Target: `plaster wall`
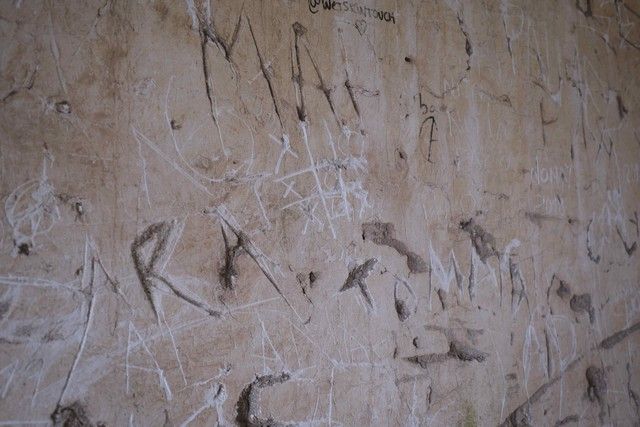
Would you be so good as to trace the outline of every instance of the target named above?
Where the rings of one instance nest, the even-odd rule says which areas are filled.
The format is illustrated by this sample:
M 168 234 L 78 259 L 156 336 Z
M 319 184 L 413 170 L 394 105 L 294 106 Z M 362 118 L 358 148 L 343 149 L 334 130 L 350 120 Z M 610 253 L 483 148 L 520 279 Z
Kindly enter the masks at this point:
M 261 0 L 1 1 L 0 6 L 0 425 L 130 426 L 185 425 L 508 425 L 638 425 L 640 414 L 640 225 L 640 1 L 594 1 Z

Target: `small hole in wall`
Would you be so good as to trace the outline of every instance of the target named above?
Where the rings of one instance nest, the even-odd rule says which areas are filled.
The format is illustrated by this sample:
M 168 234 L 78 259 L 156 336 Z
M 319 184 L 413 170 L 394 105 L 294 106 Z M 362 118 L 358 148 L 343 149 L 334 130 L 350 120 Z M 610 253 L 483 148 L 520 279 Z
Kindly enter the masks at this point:
M 409 63 L 413 63 L 413 59 L 409 56 L 407 56 L 404 58 L 405 62 Z
M 28 256 L 30 253 L 30 245 L 26 243 L 23 243 L 18 246 L 18 252 L 19 254 Z

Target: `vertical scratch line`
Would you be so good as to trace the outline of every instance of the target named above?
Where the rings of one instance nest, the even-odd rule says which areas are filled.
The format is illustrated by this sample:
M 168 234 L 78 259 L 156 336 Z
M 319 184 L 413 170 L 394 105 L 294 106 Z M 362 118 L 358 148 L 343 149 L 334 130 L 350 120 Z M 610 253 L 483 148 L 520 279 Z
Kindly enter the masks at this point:
M 312 153 L 310 149 L 308 141 L 307 126 L 306 122 L 300 122 L 300 126 L 303 133 L 303 140 L 311 165 L 310 169 L 313 175 L 316 182 L 317 191 L 318 191 L 332 235 L 333 239 L 337 239 L 336 234 L 329 212 L 324 192 L 317 171 L 317 167 L 314 160 Z
M 68 374 L 60 396 L 58 402 L 57 407 L 59 408 L 63 400 L 69 385 L 73 372 L 77 366 L 81 357 L 83 351 L 86 344 L 89 329 L 92 322 L 93 316 L 93 307 L 95 306 L 96 294 L 92 294 L 89 304 L 87 312 L 87 319 L 84 330 L 81 342 L 75 357 L 71 368 Z

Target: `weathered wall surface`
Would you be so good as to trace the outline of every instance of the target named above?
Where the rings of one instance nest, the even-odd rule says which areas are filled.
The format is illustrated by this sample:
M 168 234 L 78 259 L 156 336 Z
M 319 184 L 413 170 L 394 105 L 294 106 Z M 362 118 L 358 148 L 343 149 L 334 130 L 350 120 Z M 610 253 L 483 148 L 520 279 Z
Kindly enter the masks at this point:
M 467 1 L 354 0 L 330 5 L 316 0 L 50 1 L 5 1 L 0 4 L 0 191 L 3 207 L 0 235 L 0 425 L 310 425 L 638 425 L 640 414 L 640 250 L 640 3 L 636 1 Z

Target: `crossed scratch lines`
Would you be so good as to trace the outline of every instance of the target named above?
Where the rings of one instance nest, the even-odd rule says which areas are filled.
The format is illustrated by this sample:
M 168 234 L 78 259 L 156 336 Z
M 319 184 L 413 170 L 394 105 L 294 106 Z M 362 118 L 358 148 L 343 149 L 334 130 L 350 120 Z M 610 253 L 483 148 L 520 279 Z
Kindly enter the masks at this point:
M 188 385 L 186 376 L 176 342 L 177 334 L 186 332 L 201 325 L 211 317 L 204 317 L 170 326 L 166 318 L 161 303 L 157 307 L 161 323 L 160 329 L 151 333 L 139 330 L 134 324 L 132 319 L 126 320 L 128 335 L 125 348 L 120 348 L 114 351 L 86 357 L 86 352 L 93 330 L 102 326 L 95 320 L 96 308 L 99 304 L 99 285 L 111 285 L 112 290 L 122 296 L 118 288 L 114 289 L 119 284 L 104 268 L 93 242 L 87 237 L 81 277 L 75 279 L 69 283 L 64 284 L 46 280 L 15 276 L 0 276 L 0 284 L 19 290 L 24 287 L 40 289 L 50 289 L 74 293 L 83 297 L 83 303 L 64 322 L 82 325 L 73 332 L 73 336 L 79 338 L 69 370 L 62 378 L 44 388 L 40 386 L 42 380 L 47 374 L 47 363 L 41 358 L 33 360 L 25 364 L 17 360 L 0 369 L 0 377 L 7 378 L 0 390 L 0 399 L 7 395 L 12 385 L 24 382 L 24 377 L 18 378 L 24 371 L 30 375 L 26 378 L 35 380 L 33 395 L 31 399 L 31 408 L 35 405 L 37 397 L 54 384 L 63 383 L 55 410 L 61 411 L 79 384 L 86 386 L 113 372 L 106 368 L 120 357 L 124 357 L 125 389 L 128 395 L 132 389 L 130 371 L 137 371 L 156 375 L 166 401 L 172 401 L 174 394 L 167 370 L 161 364 L 151 344 L 168 338 L 177 362 L 177 369 L 185 386 L 181 391 L 188 388 L 204 386 L 229 374 L 230 368 L 223 370 L 215 377 Z M 278 298 L 271 298 L 231 308 L 230 312 L 253 310 L 256 306 L 274 302 Z M 132 358 L 138 349 L 146 363 L 132 363 Z M 96 374 L 96 365 L 101 367 L 100 373 Z
M 292 381 L 305 382 L 316 385 L 316 404 L 310 408 L 306 421 L 288 422 L 285 425 L 313 425 L 323 423 L 333 425 L 334 399 L 334 386 L 337 378 L 355 370 L 386 369 L 379 350 L 389 338 L 385 338 L 378 342 L 366 343 L 354 334 L 354 330 L 348 327 L 347 320 L 338 306 L 338 318 L 325 307 L 324 313 L 328 327 L 314 333 L 307 325 L 297 325 L 280 311 L 271 309 L 260 310 L 255 315 L 259 332 L 256 336 L 259 354 L 250 354 L 262 364 L 262 377 L 280 372 L 289 373 Z M 328 381 L 329 389 L 322 393 L 317 375 L 330 370 Z M 323 411 L 318 409 L 324 406 L 319 403 L 323 395 L 328 399 Z M 308 365 L 310 355 L 316 355 L 315 364 Z M 282 318 L 284 325 L 276 318 Z
M 342 308 L 342 302 L 337 298 L 338 313 L 330 313 L 326 306 L 322 315 L 328 326 L 315 330 L 308 325 L 296 323 L 282 311 L 274 308 L 265 308 L 255 314 L 259 330 L 257 336 L 259 353 L 250 356 L 260 361 L 263 375 L 284 370 L 288 371 L 310 369 L 304 364 L 312 357 L 320 363 L 315 368 L 328 365 L 342 372 L 357 368 L 382 368 L 385 364 L 381 349 L 389 338 L 383 338 L 378 342 L 367 342 L 355 333 L 359 330 L 350 326 Z
M 282 184 L 284 188 L 283 199 L 293 197 L 297 199 L 283 205 L 280 209 L 298 208 L 306 218 L 303 234 L 308 231 L 309 225 L 317 227 L 318 231 L 323 231 L 326 222 L 335 240 L 336 236 L 334 220 L 345 218 L 352 221 L 355 210 L 351 200 L 356 199 L 359 203 L 358 217 L 362 217 L 365 210 L 370 206 L 368 202 L 368 193 L 363 187 L 359 180 L 347 180 L 344 171 L 351 170 L 358 172 L 365 172 L 367 164 L 362 152 L 364 142 L 362 141 L 361 153 L 358 157 L 350 155 L 339 157 L 333 138 L 325 121 L 324 125 L 328 141 L 333 157 L 317 161 L 314 157 L 309 142 L 309 126 L 307 122 L 299 122 L 302 139 L 307 156 L 308 166 L 275 179 L 274 182 Z M 294 188 L 307 175 L 312 176 L 314 184 L 313 189 L 308 195 L 303 195 Z M 276 165 L 275 174 L 279 172 L 282 159 L 287 153 L 298 159 L 297 153 L 291 151 L 288 141 L 283 139 L 281 152 Z M 342 132 L 349 144 L 353 132 L 345 127 Z M 323 214 L 317 214 L 316 210 L 320 205 Z
M 137 142 L 141 159 L 144 167 L 144 158 L 141 153 L 140 146 L 145 144 L 176 170 L 188 179 L 198 188 L 211 195 L 205 184 L 214 184 L 234 181 L 243 182 L 252 181 L 257 177 L 251 172 L 255 159 L 255 149 L 256 143 L 253 130 L 250 125 L 233 111 L 231 107 L 216 110 L 219 115 L 223 114 L 230 116 L 233 121 L 241 123 L 250 135 L 248 157 L 242 161 L 237 168 L 227 168 L 222 176 L 209 176 L 202 173 L 192 166 L 183 154 L 182 147 L 192 142 L 202 126 L 197 126 L 185 140 L 181 140 L 176 132 L 175 124 L 172 118 L 169 100 L 172 90 L 173 81 L 176 76 L 171 76 L 165 93 L 163 109 L 163 123 L 171 144 L 179 162 L 174 161 L 171 157 L 159 149 L 158 144 L 147 137 L 137 128 L 132 125 L 132 133 Z M 228 160 L 229 154 L 227 149 L 223 147 L 224 161 Z M 211 160 L 216 162 L 221 160 L 219 156 L 214 156 Z M 222 130 L 220 130 L 220 140 L 222 140 Z
M 215 318 L 221 317 L 221 312 L 213 308 L 196 296 L 174 284 L 172 279 L 166 275 L 164 271 L 182 234 L 184 223 L 176 220 L 155 223 L 148 226 L 135 238 L 131 245 L 131 255 L 138 278 L 147 300 L 158 323 L 160 322 L 160 310 L 155 291 L 166 291 L 196 308 Z M 151 248 L 148 251 L 144 248 Z M 145 252 L 149 252 L 147 256 Z
M 39 179 L 30 180 L 18 186 L 6 199 L 4 208 L 6 219 L 11 229 L 14 247 L 12 255 L 16 256 L 18 252 L 27 254 L 36 244 L 35 237 L 48 233 L 60 218 L 60 214 L 56 199 L 55 190 L 48 177 L 47 173 L 50 163 L 53 163 L 53 157 L 46 151 L 42 167 L 42 171 Z
M 360 139 L 360 153 L 356 156 L 344 153 L 339 144 L 334 143 L 334 139 L 325 120 L 324 125 L 332 156 L 318 161 L 314 158 L 309 141 L 309 125 L 306 121 L 299 123 L 308 163 L 306 167 L 271 180 L 285 186 L 283 200 L 292 197 L 296 199 L 285 204 L 280 209 L 298 208 L 306 218 L 303 234 L 307 232 L 310 225 L 322 231 L 327 224 L 334 239 L 336 236 L 334 221 L 345 217 L 351 222 L 356 211 L 360 219 L 369 206 L 368 193 L 358 179 L 346 180 L 346 171 L 366 172 L 367 163 L 363 154 L 365 141 L 364 136 L 343 126 L 341 138 L 346 139 L 346 145 L 351 144 L 353 134 Z M 141 170 L 141 187 L 146 198 L 147 205 L 151 207 L 147 170 L 148 164 L 141 147 L 146 146 L 187 180 L 198 190 L 210 196 L 216 197 L 211 185 L 223 183 L 252 183 L 254 195 L 264 221 L 269 229 L 271 225 L 261 195 L 263 185 L 267 179 L 278 176 L 281 172 L 285 158 L 289 156 L 299 161 L 299 154 L 292 149 L 289 135 L 285 131 L 280 138 L 269 133 L 269 139 L 280 146 L 280 151 L 274 165 L 273 171 L 252 172 L 256 157 L 256 143 L 253 131 L 248 123 L 232 111 L 223 111 L 242 124 L 250 134 L 249 153 L 238 168 L 226 168 L 224 174 L 217 176 L 209 176 L 196 169 L 183 154 L 183 146 L 191 142 L 201 127 L 196 127 L 185 141 L 180 141 L 171 117 L 169 101 L 174 77 L 172 76 L 168 84 L 164 101 L 163 122 L 174 156 L 160 149 L 159 144 L 153 141 L 133 124 L 131 128 L 132 134 L 137 143 Z M 312 175 L 315 186 L 309 194 L 303 195 L 294 188 L 304 176 L 308 174 Z M 229 160 L 226 151 L 224 160 L 214 156 L 213 162 Z M 322 207 L 323 214 L 316 213 L 318 206 Z M 357 201 L 359 208 L 353 206 Z

